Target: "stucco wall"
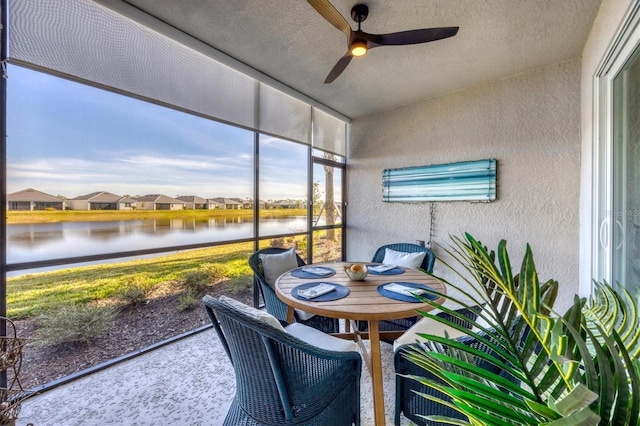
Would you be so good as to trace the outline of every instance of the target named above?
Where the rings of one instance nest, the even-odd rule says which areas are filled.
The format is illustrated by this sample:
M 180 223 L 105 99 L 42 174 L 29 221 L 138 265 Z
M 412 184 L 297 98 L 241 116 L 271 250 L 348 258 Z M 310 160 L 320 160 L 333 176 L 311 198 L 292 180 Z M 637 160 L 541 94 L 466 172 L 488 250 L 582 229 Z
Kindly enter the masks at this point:
M 594 141 L 594 126 L 593 115 L 595 74 L 616 34 L 632 2 L 631 0 L 603 0 L 583 52 L 581 79 L 581 126 L 582 136 L 581 155 L 582 159 L 581 166 L 580 242 L 580 294 L 585 296 L 590 293 L 592 278 L 600 279 L 592 276 L 592 250 L 593 246 L 592 215 L 594 201 L 592 179 L 594 167 L 593 145 Z
M 496 247 L 500 239 L 507 239 L 514 265 L 518 268 L 527 242 L 531 245 L 541 280 L 556 278 L 560 283 L 559 309 L 564 310 L 578 289 L 578 248 L 580 145 L 580 58 L 499 80 L 411 106 L 353 121 L 351 144 L 349 148 L 347 258 L 369 260 L 378 246 L 393 242 L 413 242 L 417 239 L 428 240 L 430 227 L 430 204 L 382 203 L 382 169 L 492 158 L 498 161 L 498 200 L 491 203 L 435 202 L 433 243 L 450 246 L 450 236 L 468 232 L 490 247 Z M 433 272 L 448 279 L 455 277 L 438 261 Z M 444 256 L 442 249 L 434 245 L 435 255 Z

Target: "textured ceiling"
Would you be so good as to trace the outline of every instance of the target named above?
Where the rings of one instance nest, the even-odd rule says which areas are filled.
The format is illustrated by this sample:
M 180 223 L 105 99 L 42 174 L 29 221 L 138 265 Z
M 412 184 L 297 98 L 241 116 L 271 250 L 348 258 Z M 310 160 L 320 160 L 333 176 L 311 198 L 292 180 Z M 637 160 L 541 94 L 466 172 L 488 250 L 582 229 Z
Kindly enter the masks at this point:
M 331 84 L 324 84 L 325 77 L 346 51 L 346 36 L 323 19 L 305 0 L 127 0 L 127 2 L 292 88 L 349 117 L 354 118 L 399 107 L 500 78 L 580 56 L 601 0 L 332 0 L 333 5 L 357 28 L 350 16 L 350 8 L 362 2 L 369 6 L 369 17 L 361 26 L 368 33 L 386 33 L 413 29 L 446 26 L 460 26 L 456 37 L 418 45 L 378 47 L 360 58 L 354 58 L 344 72 Z

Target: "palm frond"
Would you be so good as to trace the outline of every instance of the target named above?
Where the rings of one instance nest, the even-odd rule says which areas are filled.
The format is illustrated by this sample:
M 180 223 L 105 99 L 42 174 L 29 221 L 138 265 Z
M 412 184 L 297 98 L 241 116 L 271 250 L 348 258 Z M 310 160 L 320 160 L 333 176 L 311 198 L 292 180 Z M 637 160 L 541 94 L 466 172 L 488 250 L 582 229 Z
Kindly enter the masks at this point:
M 640 290 L 635 299 L 628 290 L 624 288 L 616 291 L 606 283 L 594 282 L 593 294 L 589 304 L 584 310 L 584 314 L 588 322 L 593 325 L 589 328 L 599 337 L 599 333 L 595 327 L 596 324 L 603 329 L 606 336 L 615 330 L 626 348 L 632 360 L 640 358 L 640 312 Z
M 461 297 L 439 294 L 445 302 L 440 304 L 424 299 L 426 303 L 440 309 L 443 314 L 420 313 L 425 316 L 467 334 L 466 338 L 453 339 L 426 334 L 421 336 L 428 340 L 421 349 L 406 356 L 436 379 L 423 382 L 452 399 L 449 403 L 468 416 L 470 424 L 487 424 L 487 418 L 495 419 L 489 424 L 518 424 L 583 425 L 606 424 L 624 419 L 627 423 L 611 423 L 637 425 L 640 406 L 639 370 L 640 338 L 640 320 L 636 302 L 628 292 L 619 294 L 604 285 L 597 285 L 591 305 L 585 306 L 585 300 L 576 297 L 573 305 L 562 317 L 553 312 L 553 306 L 558 294 L 558 282 L 552 279 L 540 284 L 531 248 L 527 245 L 518 273 L 514 275 L 505 240 L 499 243 L 496 252 L 490 251 L 467 233 L 464 238 L 452 237 L 453 245 L 443 250 L 459 264 L 454 267 L 442 261 L 459 278 L 460 286 L 440 278 Z M 467 310 L 484 308 L 476 319 L 465 317 L 447 306 L 461 307 Z

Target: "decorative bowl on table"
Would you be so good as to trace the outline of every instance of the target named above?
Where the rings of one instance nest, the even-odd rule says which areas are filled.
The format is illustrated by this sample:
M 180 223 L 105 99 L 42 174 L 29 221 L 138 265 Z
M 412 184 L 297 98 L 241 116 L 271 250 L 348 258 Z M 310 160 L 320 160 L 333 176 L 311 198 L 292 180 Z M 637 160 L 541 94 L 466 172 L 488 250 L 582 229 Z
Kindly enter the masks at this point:
M 353 264 L 349 264 L 344 266 L 345 273 L 348 275 L 351 280 L 356 281 L 363 281 L 368 274 L 368 269 L 366 265 L 358 263 Z

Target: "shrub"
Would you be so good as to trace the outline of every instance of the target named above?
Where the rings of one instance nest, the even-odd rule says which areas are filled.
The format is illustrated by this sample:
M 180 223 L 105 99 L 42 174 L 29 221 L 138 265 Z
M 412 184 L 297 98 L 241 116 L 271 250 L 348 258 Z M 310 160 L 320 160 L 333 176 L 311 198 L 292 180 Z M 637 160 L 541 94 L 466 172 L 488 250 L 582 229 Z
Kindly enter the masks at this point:
M 142 279 L 128 279 L 125 283 L 123 287 L 116 292 L 115 297 L 122 302 L 128 305 L 136 305 L 145 303 L 148 299 L 152 284 Z
M 244 275 L 237 277 L 231 278 L 229 281 L 229 287 L 232 291 L 239 292 L 253 291 L 253 275 Z
M 203 292 L 209 285 L 212 281 L 210 273 L 205 269 L 199 269 L 194 271 L 188 272 L 185 276 L 183 281 L 183 285 L 187 291 L 196 294 Z
M 117 308 L 111 305 L 99 306 L 92 303 L 85 304 L 64 305 L 55 310 L 49 311 L 42 314 L 36 319 L 38 326 L 37 333 L 37 337 L 44 345 L 57 345 L 65 343 L 83 343 L 87 344 L 93 341 L 104 331 L 109 328 L 117 312 Z
M 145 288 L 140 286 L 126 286 L 117 291 L 116 295 L 115 295 L 117 299 L 127 305 L 137 305 L 145 303 L 147 300 L 150 289 Z
M 296 245 L 296 251 L 304 256 L 306 256 L 308 244 L 306 238 L 304 238 L 297 240 L 293 240 L 289 243 L 289 247 Z
M 186 310 L 190 310 L 196 308 L 200 303 L 200 299 L 197 294 L 195 294 L 191 291 L 187 291 L 180 295 L 178 300 L 179 302 L 178 308 L 181 312 Z
M 204 264 L 200 269 L 208 273 L 210 282 L 216 282 L 220 281 L 226 277 L 229 273 L 229 268 L 227 265 L 216 263 L 211 263 L 207 264 Z
M 271 240 L 270 241 L 270 247 L 281 248 L 285 247 L 284 246 L 284 239 L 282 238 L 275 238 Z

